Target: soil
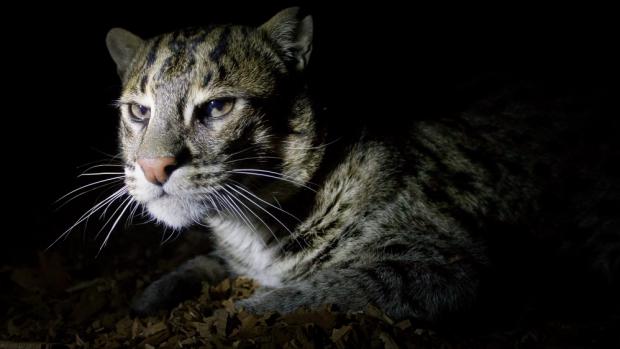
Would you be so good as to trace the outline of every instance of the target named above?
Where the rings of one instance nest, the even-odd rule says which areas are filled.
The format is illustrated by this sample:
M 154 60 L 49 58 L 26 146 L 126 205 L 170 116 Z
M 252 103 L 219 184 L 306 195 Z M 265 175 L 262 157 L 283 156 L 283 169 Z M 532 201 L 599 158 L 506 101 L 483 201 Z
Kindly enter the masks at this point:
M 245 348 L 440 348 L 567 347 L 620 347 L 620 318 L 617 313 L 594 318 L 563 319 L 533 311 L 524 312 L 508 325 L 489 326 L 493 319 L 483 327 L 469 326 L 438 329 L 409 319 L 394 321 L 372 305 L 362 312 L 343 313 L 333 306 L 324 306 L 319 309 L 301 309 L 291 314 L 282 315 L 274 313 L 255 315 L 233 309 L 233 301 L 250 296 L 258 285 L 248 278 L 227 279 L 217 285 L 204 284 L 200 295 L 156 316 L 135 318 L 129 311 L 130 299 L 151 282 L 192 256 L 208 249 L 205 233 L 191 232 L 178 236 L 164 235 L 162 240 L 170 238 L 166 243 L 157 243 L 161 235 L 153 232 L 151 227 L 116 233 L 100 254 L 94 240 L 77 235 L 47 251 L 40 251 L 0 267 L 0 309 L 7 309 L 0 312 L 0 348 L 217 348 L 222 347 Z

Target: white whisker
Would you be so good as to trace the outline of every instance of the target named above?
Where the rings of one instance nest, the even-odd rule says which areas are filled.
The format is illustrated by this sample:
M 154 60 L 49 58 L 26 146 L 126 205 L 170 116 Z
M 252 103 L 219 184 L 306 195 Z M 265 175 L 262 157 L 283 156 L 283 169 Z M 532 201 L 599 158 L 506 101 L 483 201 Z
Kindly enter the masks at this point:
M 112 204 L 114 200 L 113 200 L 109 202 L 105 206 L 105 207 L 99 217 L 99 219 L 104 219 L 106 214 L 107 214 L 107 210 L 111 207 L 111 203 Z M 125 194 L 123 193 L 119 193 L 121 194 L 118 194 L 117 198 Z
M 271 159 L 275 159 L 284 160 L 280 157 L 266 156 L 258 156 L 256 157 L 249 157 L 245 158 L 237 159 L 232 160 L 223 162 L 223 164 L 229 164 L 242 161 L 251 160 Z
M 236 190 L 228 185 L 225 186 L 227 187 L 243 197 L 251 203 L 260 209 L 271 217 L 281 225 L 291 236 L 291 237 L 294 235 L 292 231 L 281 221 L 271 213 L 267 210 L 242 193 Z M 299 245 L 303 250 L 303 246 L 296 240 Z
M 90 192 L 103 188 L 114 185 L 122 184 L 122 181 L 121 183 L 117 183 L 111 182 L 113 183 L 104 183 L 84 191 L 75 195 L 70 198 L 69 197 L 66 201 L 56 208 L 56 210 L 59 210 L 66 205 L 79 197 L 80 197 Z
M 229 204 L 226 203 L 222 197 L 221 194 L 216 191 L 215 191 L 213 192 L 212 192 L 215 196 L 216 201 L 221 204 L 220 205 L 220 206 L 227 211 L 229 215 L 235 217 L 235 216 L 232 212 Z
M 239 217 L 247 224 L 249 228 L 255 232 L 257 232 L 256 228 L 251 222 L 239 206 L 231 199 L 229 199 L 228 202 L 236 208 L 238 213 L 242 216 Z M 222 195 L 226 198 L 229 198 L 224 194 Z
M 166 227 L 162 233 L 162 238 L 160 242 L 160 246 L 162 246 L 168 242 L 173 236 L 175 232 L 174 230 L 171 230 L 169 234 L 167 235 L 166 233 L 168 232 L 168 228 Z
M 97 160 L 85 163 L 86 164 L 78 165 L 76 168 L 80 169 L 93 164 L 99 164 L 103 162 L 110 161 L 115 161 L 117 160 L 112 159 L 99 159 L 101 160 Z M 118 165 L 115 164 L 114 166 L 123 166 L 120 161 L 117 161 L 118 164 Z M 103 164 L 99 165 L 95 165 L 98 166 L 108 166 L 108 165 L 112 166 L 114 165 L 108 164 Z
M 259 173 L 246 171 L 236 170 L 232 170 L 228 172 L 234 173 L 250 175 L 258 176 L 281 180 L 307 189 L 313 192 L 316 192 L 316 190 L 307 186 L 304 184 L 294 180 L 286 179 L 288 178 L 279 177 L 263 173 Z
M 213 206 L 213 207 L 218 215 L 219 216 L 221 217 L 221 213 L 216 203 L 211 196 L 212 195 L 207 194 L 207 197 L 211 202 Z
M 130 195 L 128 198 L 129 200 L 122 211 L 120 213 L 117 218 L 114 222 L 104 240 L 99 250 L 99 254 L 102 250 L 104 246 L 105 247 L 110 237 L 112 232 L 125 212 L 133 201 L 133 199 Z M 124 204 L 120 204 L 122 205 L 118 207 L 120 207 Z M 125 202 L 124 200 L 123 203 Z
M 272 204 L 262 199 L 253 193 L 239 185 L 235 185 L 233 186 L 243 191 L 248 194 L 267 205 L 276 209 L 284 213 L 293 218 L 297 221 L 301 223 L 301 220 L 297 217 L 283 209 Z M 227 185 L 230 189 L 234 190 L 234 189 Z
M 334 140 L 325 144 L 317 145 L 319 146 L 309 147 L 288 147 L 285 149 L 298 150 L 312 150 L 321 149 L 326 147 L 330 145 L 335 143 L 341 139 L 342 138 L 338 138 Z M 285 143 L 290 144 L 295 142 L 283 141 L 283 143 Z
M 91 166 L 82 172 L 81 174 L 86 173 L 88 173 L 88 171 L 92 170 L 92 169 L 104 167 L 104 168 L 111 167 L 123 167 L 126 165 L 118 164 L 101 164 L 97 165 Z
M 124 175 L 124 172 L 96 172 L 92 173 L 83 173 L 79 175 L 77 176 L 79 177 L 88 176 L 92 176 L 111 175 Z
M 125 177 L 126 176 L 117 176 L 119 177 L 114 177 L 102 180 L 97 181 L 80 187 L 64 195 L 55 201 L 54 203 L 56 203 L 60 201 L 70 195 L 83 189 L 102 183 L 114 180 L 119 180 Z
M 125 224 L 125 227 L 127 227 L 132 224 L 134 217 L 135 214 L 140 205 L 137 201 L 133 200 L 132 200 L 133 201 L 132 203 L 133 207 L 129 214 Z
M 100 202 L 96 204 L 79 217 L 75 223 L 70 227 L 66 230 L 45 249 L 48 250 L 52 247 L 61 239 L 65 237 L 77 226 L 81 223 L 89 218 L 89 217 L 100 209 L 109 202 L 116 200 L 119 197 L 127 192 L 127 188 L 124 186 Z
M 230 159 L 236 155 L 240 154 L 253 149 L 257 147 L 254 145 L 249 147 L 248 147 L 242 150 L 231 154 L 226 156 L 222 162 L 225 162 Z
M 96 234 L 94 239 L 97 239 L 100 234 L 105 228 L 112 219 L 114 219 L 115 214 L 125 205 L 128 201 L 131 202 L 132 198 L 131 196 L 126 197 L 113 212 L 108 220 L 107 220 Z M 110 206 L 109 204 L 108 207 Z
M 280 243 L 280 241 L 275 233 L 267 223 L 258 215 L 237 197 L 234 194 L 228 193 L 232 195 L 230 196 L 237 201 L 237 202 L 243 206 L 253 215 L 269 230 L 271 234 L 278 243 Z M 227 189 L 223 188 L 222 189 L 226 191 L 226 190 Z

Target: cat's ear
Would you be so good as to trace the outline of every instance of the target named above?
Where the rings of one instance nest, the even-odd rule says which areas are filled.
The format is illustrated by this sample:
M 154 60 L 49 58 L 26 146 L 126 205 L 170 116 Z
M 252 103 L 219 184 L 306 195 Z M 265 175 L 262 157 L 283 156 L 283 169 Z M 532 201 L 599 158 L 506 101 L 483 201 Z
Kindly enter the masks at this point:
M 260 29 L 266 31 L 270 38 L 278 44 L 285 58 L 291 61 L 297 70 L 301 71 L 307 66 L 312 49 L 313 29 L 313 24 L 312 17 L 309 15 L 300 18 L 300 7 L 292 7 L 281 11 L 264 24 L 260 26 Z
M 117 71 L 122 80 L 132 60 L 144 41 L 139 37 L 126 30 L 119 28 L 113 28 L 108 33 L 106 37 L 106 44 L 109 52 L 117 67 Z

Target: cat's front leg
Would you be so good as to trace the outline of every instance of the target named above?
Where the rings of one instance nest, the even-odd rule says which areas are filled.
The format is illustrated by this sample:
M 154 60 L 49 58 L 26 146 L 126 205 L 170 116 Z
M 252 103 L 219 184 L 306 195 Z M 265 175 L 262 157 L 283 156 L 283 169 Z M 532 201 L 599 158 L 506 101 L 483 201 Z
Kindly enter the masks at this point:
M 432 264 L 403 260 L 386 260 L 370 264 L 354 266 L 344 269 L 332 269 L 319 272 L 307 280 L 288 284 L 283 287 L 269 290 L 237 303 L 237 305 L 251 312 L 260 313 L 275 311 L 282 313 L 288 313 L 302 306 L 317 307 L 323 304 L 334 304 L 344 311 L 365 310 L 369 303 L 378 306 L 390 316 L 396 319 L 411 318 L 435 322 L 456 312 L 464 310 L 471 305 L 474 300 L 478 284 L 477 277 L 473 266 L 464 261 L 454 261 L 443 264 Z
M 134 298 L 131 304 L 131 311 L 137 315 L 150 315 L 162 309 L 166 309 L 174 306 L 182 301 L 200 293 L 203 281 L 215 284 L 219 282 L 229 275 L 224 263 L 220 258 L 214 255 L 208 255 L 206 256 L 198 256 L 186 262 L 175 270 L 163 276 L 151 284 L 138 296 Z

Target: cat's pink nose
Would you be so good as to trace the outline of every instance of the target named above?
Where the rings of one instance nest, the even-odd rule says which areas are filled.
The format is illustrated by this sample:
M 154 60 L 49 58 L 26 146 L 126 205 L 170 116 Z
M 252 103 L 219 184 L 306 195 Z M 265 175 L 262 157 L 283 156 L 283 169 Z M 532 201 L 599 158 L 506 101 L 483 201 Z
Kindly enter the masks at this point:
M 162 185 L 166 182 L 171 173 L 177 168 L 177 160 L 173 157 L 160 157 L 156 158 L 143 158 L 136 160 L 142 169 L 147 180 L 153 184 Z

